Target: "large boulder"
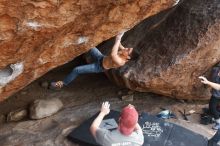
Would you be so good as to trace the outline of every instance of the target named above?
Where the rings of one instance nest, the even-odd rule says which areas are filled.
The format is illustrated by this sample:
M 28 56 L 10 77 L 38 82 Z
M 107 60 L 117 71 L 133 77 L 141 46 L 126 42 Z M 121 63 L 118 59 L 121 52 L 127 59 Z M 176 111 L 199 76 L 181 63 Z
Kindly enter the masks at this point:
M 210 97 L 209 89 L 201 84 L 198 78 L 201 75 L 208 75 L 213 66 L 220 61 L 220 0 L 187 0 L 182 2 L 179 6 L 168 11 L 163 12 L 144 21 L 131 30 L 124 36 L 122 44 L 129 47 L 133 47 L 139 55 L 138 59 L 131 61 L 126 65 L 117 70 L 112 70 L 108 72 L 109 78 L 119 85 L 138 91 L 148 92 L 148 91 L 176 98 L 189 99 L 206 99 Z M 112 44 L 114 40 L 110 40 L 101 45 L 100 48 L 109 48 Z
M 178 0 L 162 0 L 158 1 L 152 0 L 122 0 L 118 1 L 106 0 L 64 0 L 66 1 L 55 0 L 33 1 L 1 0 L 0 5 L 0 46 L 1 50 L 0 57 L 0 80 L 4 80 L 4 82 L 0 82 L 0 101 L 4 100 L 12 94 L 21 89 L 50 70 L 56 67 L 66 63 L 81 54 L 86 52 L 92 47 L 113 36 L 123 29 L 128 29 L 132 27 L 142 20 L 159 12 L 168 8 L 172 7 L 178 3 Z

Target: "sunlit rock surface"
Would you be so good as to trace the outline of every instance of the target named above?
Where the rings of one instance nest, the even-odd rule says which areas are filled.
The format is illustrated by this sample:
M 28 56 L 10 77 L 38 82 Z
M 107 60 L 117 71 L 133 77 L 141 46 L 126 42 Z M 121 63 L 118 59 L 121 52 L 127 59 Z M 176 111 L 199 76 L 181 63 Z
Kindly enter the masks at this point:
M 139 55 L 139 58 L 134 61 L 130 61 L 127 65 L 117 70 L 112 70 L 108 72 L 108 77 L 118 84 L 134 90 L 146 92 L 149 91 L 176 98 L 189 99 L 206 99 L 210 97 L 209 89 L 200 83 L 198 78 L 200 75 L 204 75 L 208 76 L 212 67 L 220 61 L 220 0 L 185 0 L 177 7 L 153 17 L 149 18 L 124 35 L 122 43 L 123 45 L 129 47 L 133 47 Z M 111 47 L 113 39 L 99 46 L 104 50 Z
M 64 0 L 66 1 L 54 0 L 37 1 L 29 0 L 0 0 L 0 7 L 0 71 L 3 72 L 3 77 L 10 78 L 6 84 L 0 85 L 0 101 L 3 100 L 24 87 L 50 70 L 60 65 L 64 64 L 90 49 L 90 48 L 115 35 L 120 31 L 124 29 L 130 29 L 140 21 L 161 11 L 174 6 L 179 1 L 173 0 L 162 0 L 158 1 L 152 0 L 119 0 L 115 1 L 109 0 Z M 7 68 L 16 63 L 21 63 L 23 68 L 18 71 L 20 71 L 15 78 L 12 78 L 13 72 L 12 70 L 9 74 Z

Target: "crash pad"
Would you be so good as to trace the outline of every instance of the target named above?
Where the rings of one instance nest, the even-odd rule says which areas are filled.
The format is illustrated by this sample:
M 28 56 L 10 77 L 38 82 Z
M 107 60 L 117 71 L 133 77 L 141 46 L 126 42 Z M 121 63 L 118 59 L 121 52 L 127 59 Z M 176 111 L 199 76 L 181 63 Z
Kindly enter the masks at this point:
M 187 129 L 178 125 L 168 122 L 167 122 L 152 115 L 150 115 L 146 113 L 142 113 L 139 117 L 139 123 L 142 128 L 144 136 L 144 142 L 143 146 L 207 146 L 207 138 L 201 135 Z M 93 116 L 87 120 L 83 122 L 80 126 L 76 128 L 68 135 L 68 139 L 74 142 L 79 143 L 82 145 L 93 146 L 97 146 L 100 144 L 97 144 L 95 140 L 92 136 L 89 130 L 90 127 L 94 119 L 97 117 L 98 113 Z M 107 128 L 105 129 L 113 130 L 117 128 L 117 122 L 119 118 L 120 114 L 120 112 L 112 110 L 111 111 L 104 119 L 101 125 L 102 128 Z

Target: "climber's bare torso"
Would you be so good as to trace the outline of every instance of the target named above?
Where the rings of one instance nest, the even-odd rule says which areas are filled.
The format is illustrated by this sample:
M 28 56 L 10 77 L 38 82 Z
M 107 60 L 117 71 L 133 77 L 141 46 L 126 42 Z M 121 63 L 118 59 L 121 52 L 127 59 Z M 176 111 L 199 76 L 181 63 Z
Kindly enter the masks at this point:
M 120 64 L 114 61 L 112 57 L 111 56 L 108 56 L 104 57 L 102 64 L 105 70 L 106 69 L 107 70 L 113 68 L 117 68 L 124 65 L 127 61 L 123 59 L 121 59 Z

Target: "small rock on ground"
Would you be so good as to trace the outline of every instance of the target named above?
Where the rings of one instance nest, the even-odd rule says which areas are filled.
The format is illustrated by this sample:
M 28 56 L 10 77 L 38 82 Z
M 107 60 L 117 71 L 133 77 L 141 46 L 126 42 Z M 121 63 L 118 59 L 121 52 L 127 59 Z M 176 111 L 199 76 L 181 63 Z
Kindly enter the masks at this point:
M 6 119 L 6 116 L 2 114 L 0 116 L 0 124 L 1 124 L 5 123 Z
M 19 121 L 25 119 L 27 116 L 27 110 L 25 109 L 18 109 L 18 110 L 10 112 L 7 116 L 7 121 L 10 122 L 15 121 Z
M 35 100 L 33 103 L 30 107 L 30 118 L 33 119 L 41 119 L 52 115 L 59 111 L 63 106 L 63 103 L 58 98 L 54 98 L 52 99 L 47 99 Z
M 121 100 L 124 101 L 128 101 L 132 102 L 133 100 L 133 94 L 129 94 L 131 95 L 125 95 L 121 96 Z

